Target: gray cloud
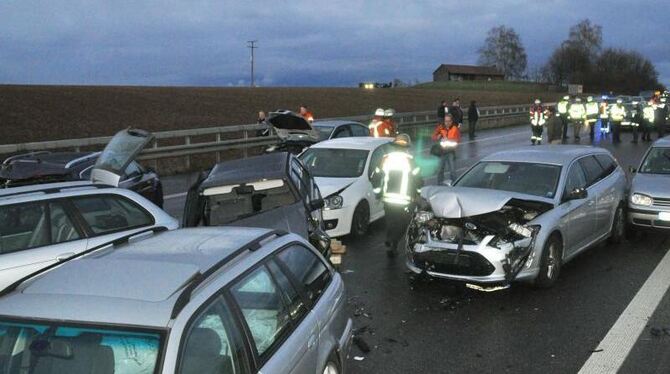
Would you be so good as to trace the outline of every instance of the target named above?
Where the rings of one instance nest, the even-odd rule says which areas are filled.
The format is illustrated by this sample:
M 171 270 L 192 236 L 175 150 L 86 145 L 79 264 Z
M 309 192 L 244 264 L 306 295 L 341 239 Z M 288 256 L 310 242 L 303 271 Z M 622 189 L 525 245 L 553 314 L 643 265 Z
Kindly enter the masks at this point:
M 540 65 L 567 35 L 569 26 L 586 17 L 603 26 L 606 46 L 636 49 L 655 63 L 664 82 L 670 85 L 670 26 L 666 19 L 669 5 L 663 0 L 651 0 L 641 4 L 618 0 L 584 2 L 575 0 L 498 1 L 474 0 L 467 2 L 445 1 L 338 1 L 276 0 L 272 1 L 212 0 L 171 1 L 4 0 L 0 7 L 0 83 L 188 85 L 230 85 L 247 84 L 249 80 L 249 58 L 245 40 L 258 39 L 257 77 L 261 85 L 351 85 L 363 80 L 419 79 L 429 81 L 433 69 L 440 63 L 476 63 L 478 49 L 490 27 L 502 24 L 515 27 L 525 44 L 531 65 Z

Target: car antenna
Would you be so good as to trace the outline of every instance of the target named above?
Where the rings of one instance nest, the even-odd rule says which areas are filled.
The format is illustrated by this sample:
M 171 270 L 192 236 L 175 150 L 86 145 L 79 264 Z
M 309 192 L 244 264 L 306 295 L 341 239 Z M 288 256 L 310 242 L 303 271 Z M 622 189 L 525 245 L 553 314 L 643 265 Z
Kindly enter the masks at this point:
M 14 291 L 20 285 L 24 282 L 30 279 L 54 268 L 77 258 L 79 258 L 100 249 L 110 246 L 110 245 L 115 246 L 129 242 L 130 238 L 149 232 L 156 233 L 167 231 L 167 228 L 163 226 L 157 226 L 132 233 L 112 240 L 78 253 L 67 258 L 44 267 L 21 278 L 0 291 L 0 298 Z

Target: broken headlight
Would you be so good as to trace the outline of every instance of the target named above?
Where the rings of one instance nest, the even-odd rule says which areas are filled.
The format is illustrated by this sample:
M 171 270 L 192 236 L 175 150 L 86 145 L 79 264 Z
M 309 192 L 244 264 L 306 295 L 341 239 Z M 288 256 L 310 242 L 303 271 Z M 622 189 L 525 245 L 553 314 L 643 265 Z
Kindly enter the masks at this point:
M 633 194 L 632 194 L 630 199 L 633 204 L 637 205 L 648 206 L 652 205 L 653 201 L 653 199 L 649 196 L 643 194 L 635 193 Z
M 432 219 L 433 219 L 434 215 L 433 212 L 427 211 L 418 211 L 415 215 L 415 219 L 416 223 L 421 224 L 423 224 L 427 222 Z

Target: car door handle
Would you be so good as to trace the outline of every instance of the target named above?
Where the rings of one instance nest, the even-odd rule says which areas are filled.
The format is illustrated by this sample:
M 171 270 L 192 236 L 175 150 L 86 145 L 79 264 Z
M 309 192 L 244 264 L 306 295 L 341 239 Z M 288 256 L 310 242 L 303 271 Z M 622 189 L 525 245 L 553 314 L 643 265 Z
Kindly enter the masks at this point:
M 312 334 L 309 338 L 307 344 L 307 348 L 310 349 L 311 349 L 316 345 L 317 341 L 317 336 L 316 334 Z
M 77 253 L 71 252 L 65 252 L 67 253 L 63 253 L 56 256 L 56 260 L 59 262 L 65 261 L 66 260 L 75 255 Z

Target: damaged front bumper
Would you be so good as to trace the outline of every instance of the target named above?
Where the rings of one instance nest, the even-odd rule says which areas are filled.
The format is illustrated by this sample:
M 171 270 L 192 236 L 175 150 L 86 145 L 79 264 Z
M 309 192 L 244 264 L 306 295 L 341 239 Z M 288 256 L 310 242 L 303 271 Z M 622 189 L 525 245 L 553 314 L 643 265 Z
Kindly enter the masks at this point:
M 422 242 L 408 243 L 406 264 L 409 270 L 417 274 L 423 274 L 438 278 L 460 281 L 484 288 L 507 288 L 512 281 L 533 280 L 537 275 L 537 266 L 533 266 L 535 259 L 534 247 L 536 234 L 499 248 L 488 244 L 495 238 L 491 235 L 484 238 L 481 242 L 474 244 L 461 244 L 439 240 L 431 237 L 430 232 L 424 232 L 426 240 Z

